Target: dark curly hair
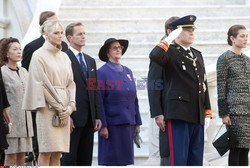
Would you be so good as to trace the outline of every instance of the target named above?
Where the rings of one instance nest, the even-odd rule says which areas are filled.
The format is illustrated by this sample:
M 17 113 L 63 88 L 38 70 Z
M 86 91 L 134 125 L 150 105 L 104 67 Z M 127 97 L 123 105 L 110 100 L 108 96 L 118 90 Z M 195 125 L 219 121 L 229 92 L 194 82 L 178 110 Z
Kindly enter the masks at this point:
M 10 47 L 10 44 L 16 42 L 20 44 L 19 40 L 17 38 L 13 38 L 11 37 L 9 38 L 5 38 L 1 39 L 0 44 L 0 64 L 1 66 L 5 64 L 8 60 L 7 55 L 7 53 Z
M 232 46 L 232 42 L 230 38 L 232 35 L 235 39 L 237 35 L 238 35 L 239 31 L 239 30 L 243 29 L 246 30 L 246 27 L 242 25 L 234 25 L 230 27 L 227 34 L 228 38 L 227 36 L 227 41 L 230 46 Z

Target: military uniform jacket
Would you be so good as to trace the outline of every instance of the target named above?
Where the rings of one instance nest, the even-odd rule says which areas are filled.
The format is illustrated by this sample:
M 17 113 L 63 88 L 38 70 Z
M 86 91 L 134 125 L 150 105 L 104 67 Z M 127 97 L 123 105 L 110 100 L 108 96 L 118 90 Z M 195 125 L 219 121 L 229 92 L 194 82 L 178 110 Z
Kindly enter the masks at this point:
M 210 104 L 206 77 L 205 68 L 201 52 L 193 48 L 190 49 L 195 58 L 191 58 L 191 56 L 182 47 L 177 44 L 171 44 L 169 47 L 167 52 L 157 46 L 151 51 L 150 55 L 150 59 L 156 62 L 161 65 L 165 67 L 165 76 L 164 87 L 166 87 L 162 96 L 164 104 L 164 115 L 165 119 L 176 119 L 183 120 L 188 122 L 204 124 L 204 117 L 205 119 L 204 109 L 210 109 Z M 151 115 L 154 117 L 154 114 Z M 156 114 L 155 116 L 160 115 Z

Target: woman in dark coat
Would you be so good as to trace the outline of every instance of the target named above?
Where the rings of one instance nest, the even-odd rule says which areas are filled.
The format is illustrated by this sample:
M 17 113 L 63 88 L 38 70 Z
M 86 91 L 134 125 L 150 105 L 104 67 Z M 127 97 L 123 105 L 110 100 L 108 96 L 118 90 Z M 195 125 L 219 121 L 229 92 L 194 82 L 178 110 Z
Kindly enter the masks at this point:
M 100 91 L 100 110 L 102 117 L 102 127 L 99 134 L 98 149 L 98 164 L 101 165 L 117 166 L 128 165 L 134 164 L 134 150 L 133 141 L 135 133 L 135 129 L 140 127 L 138 126 L 142 124 L 139 109 L 138 101 L 136 93 L 136 86 L 133 78 L 132 71 L 128 68 L 120 64 L 120 58 L 125 52 L 128 46 L 128 41 L 122 39 L 118 40 L 114 38 L 111 38 L 106 40 L 104 44 L 101 48 L 99 52 L 99 58 L 103 61 L 107 63 L 97 71 L 98 81 L 98 88 Z
M 247 44 L 248 34 L 246 28 L 242 25 L 234 25 L 229 29 L 228 34 L 228 44 L 233 47 L 224 53 L 220 56 L 217 62 L 217 78 L 218 100 L 219 115 L 222 119 L 223 123 L 229 126 L 231 129 L 238 142 L 238 143 L 234 148 L 230 149 L 228 161 L 228 165 L 233 166 L 248 166 L 248 156 L 250 145 L 250 58 L 242 53 L 242 49 L 246 48 Z
M 7 108 L 9 107 L 9 103 L 7 99 L 7 94 L 6 96 L 5 88 L 3 83 L 2 76 L 1 67 L 0 69 L 0 142 L 1 160 L 0 158 L 1 162 L 0 165 L 2 165 L 4 160 L 3 159 L 4 153 L 3 155 L 3 150 L 7 149 L 9 145 L 8 144 L 6 138 L 6 131 L 4 127 L 4 122 L 8 123 L 8 126 L 11 127 L 12 123 L 11 124 L 9 114 Z
M 4 122 L 8 123 L 9 127 L 10 127 L 12 123 L 11 123 L 9 115 L 7 108 L 8 106 L 9 108 L 9 103 L 7 97 L 5 89 L 3 82 L 1 68 L 0 69 L 0 165 L 2 166 L 4 162 L 4 150 L 8 148 L 8 144 L 6 138 L 6 133 L 4 127 Z M 2 39 L 0 42 L 1 43 Z

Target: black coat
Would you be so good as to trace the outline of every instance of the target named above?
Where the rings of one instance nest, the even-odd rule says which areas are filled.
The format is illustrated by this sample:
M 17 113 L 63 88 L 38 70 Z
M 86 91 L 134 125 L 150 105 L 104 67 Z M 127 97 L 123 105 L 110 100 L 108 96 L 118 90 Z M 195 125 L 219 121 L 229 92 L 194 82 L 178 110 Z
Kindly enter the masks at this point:
M 157 46 L 151 51 L 150 56 L 151 61 L 156 62 L 164 67 L 163 74 L 164 72 L 164 81 L 163 79 L 164 90 L 161 94 L 162 102 L 162 111 L 165 119 L 176 119 L 183 120 L 188 122 L 204 124 L 204 117 L 205 119 L 204 109 L 210 109 L 210 104 L 207 83 L 205 72 L 205 68 L 201 52 L 191 47 L 192 54 L 197 58 L 196 65 L 194 66 L 192 61 L 186 57 L 188 54 L 183 48 L 176 44 L 172 44 L 169 48 L 167 52 Z M 159 115 L 159 111 L 155 112 L 154 109 L 151 113 L 151 118 Z
M 22 62 L 22 67 L 23 67 L 28 71 L 31 59 L 34 52 L 35 51 L 38 49 L 44 44 L 45 40 L 43 36 L 41 35 L 40 37 L 32 41 L 25 46 L 23 52 L 23 58 L 21 64 Z M 68 49 L 68 45 L 63 41 L 62 42 L 62 51 L 64 51 L 64 52 Z
M 164 115 L 164 102 L 165 98 L 163 98 L 167 88 L 166 85 L 166 70 L 164 67 L 153 61 L 150 61 L 148 76 L 148 81 L 147 85 L 148 91 L 148 96 L 150 108 L 150 113 L 152 118 L 157 116 L 160 115 Z M 166 127 L 165 132 L 164 132 L 159 129 L 159 144 L 160 158 L 164 158 L 169 156 L 169 148 L 168 133 L 167 124 Z
M 150 108 L 150 113 L 152 118 L 157 116 L 160 115 L 164 114 L 164 101 L 163 103 L 164 90 L 166 90 L 166 87 L 163 85 L 166 85 L 166 81 L 165 76 L 166 78 L 165 72 L 165 68 L 162 66 L 153 61 L 150 61 L 149 69 L 148 74 L 147 88 L 148 90 L 148 96 Z
M 0 150 L 6 149 L 8 148 L 8 144 L 6 138 L 6 136 L 4 132 L 3 124 L 4 120 L 3 113 L 3 109 L 8 107 L 10 106 L 8 101 L 7 96 L 4 85 L 2 77 L 1 68 L 0 69 Z
M 74 79 L 74 81 L 76 85 L 76 107 L 77 111 L 73 112 L 71 116 L 76 127 L 84 127 L 88 120 L 88 119 L 92 118 L 91 119 L 93 126 L 95 126 L 95 120 L 100 118 L 99 108 L 98 103 L 98 93 L 97 89 L 87 89 L 87 82 L 88 82 L 82 71 L 79 63 L 73 52 L 69 49 L 66 52 L 68 55 L 72 63 L 72 67 Z M 93 85 L 92 81 L 97 79 L 96 78 L 96 64 L 95 60 L 86 54 L 84 54 L 88 69 L 88 78 L 91 79 L 91 88 Z M 96 83 L 93 84 L 96 85 Z

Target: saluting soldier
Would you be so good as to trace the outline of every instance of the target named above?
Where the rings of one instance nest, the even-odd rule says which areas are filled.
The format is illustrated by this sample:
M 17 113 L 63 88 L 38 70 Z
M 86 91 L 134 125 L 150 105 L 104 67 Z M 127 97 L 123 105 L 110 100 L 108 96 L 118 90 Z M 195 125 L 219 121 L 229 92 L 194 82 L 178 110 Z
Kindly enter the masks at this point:
M 168 134 L 169 152 L 170 155 L 169 160 L 170 165 L 182 165 L 201 166 L 203 163 L 204 139 L 204 123 L 205 117 L 212 117 L 212 115 L 209 98 L 207 82 L 204 63 L 201 52 L 195 49 L 191 46 L 194 41 L 194 32 L 195 28 L 194 23 L 197 17 L 193 15 L 187 15 L 189 16 L 182 17 L 171 23 L 174 31 L 170 33 L 168 37 L 160 42 L 150 53 L 150 59 L 155 62 L 163 66 L 165 70 L 164 87 L 166 87 L 163 94 L 164 110 L 165 130 Z M 173 44 L 170 43 L 174 40 Z

